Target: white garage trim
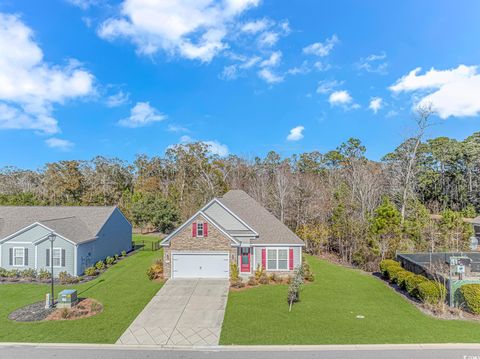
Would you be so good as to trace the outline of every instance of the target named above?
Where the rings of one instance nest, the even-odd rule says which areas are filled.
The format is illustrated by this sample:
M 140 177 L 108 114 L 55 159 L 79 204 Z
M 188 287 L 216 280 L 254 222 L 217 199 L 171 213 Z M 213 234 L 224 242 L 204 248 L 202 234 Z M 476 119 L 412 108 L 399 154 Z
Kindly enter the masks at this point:
M 205 252 L 183 251 L 173 251 L 171 254 L 171 278 L 221 278 L 228 279 L 229 277 L 230 263 L 230 252 Z M 182 263 L 180 259 L 188 259 L 188 261 Z M 198 269 L 193 267 L 198 266 Z

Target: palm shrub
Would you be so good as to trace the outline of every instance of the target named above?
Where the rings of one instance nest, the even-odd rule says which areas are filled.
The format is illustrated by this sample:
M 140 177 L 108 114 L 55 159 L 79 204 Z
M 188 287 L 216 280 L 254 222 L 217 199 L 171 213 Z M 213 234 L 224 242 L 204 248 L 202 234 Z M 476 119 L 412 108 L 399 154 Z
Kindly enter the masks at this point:
M 111 265 L 114 264 L 115 260 L 114 257 L 108 256 L 105 260 L 105 261 L 107 265 Z
M 104 262 L 100 260 L 101 261 L 99 261 L 95 264 L 95 268 L 98 270 L 102 270 L 105 269 L 105 264 Z
M 121 253 L 122 258 L 123 257 L 126 257 L 127 254 L 125 250 L 124 249 Z
M 433 305 L 437 304 L 441 302 L 445 299 L 446 290 L 443 284 L 431 280 L 427 280 L 422 282 L 417 285 L 418 297 L 425 303 L 431 304 Z
M 230 268 L 230 280 L 233 282 L 237 282 L 239 278 L 239 272 L 238 265 L 235 263 L 231 263 Z
M 459 290 L 462 299 L 466 306 L 468 310 L 474 314 L 480 314 L 480 284 L 466 284 L 461 286 Z
M 262 276 L 265 272 L 265 270 L 263 266 L 259 264 L 258 265 L 255 271 L 255 278 L 258 282 L 260 278 L 261 276 L 262 278 Z
M 51 278 L 51 274 L 48 270 L 44 269 L 40 269 L 38 273 L 38 278 L 41 280 L 49 280 Z
M 95 276 L 97 273 L 97 269 L 93 266 L 91 266 L 85 269 L 85 275 L 90 276 Z

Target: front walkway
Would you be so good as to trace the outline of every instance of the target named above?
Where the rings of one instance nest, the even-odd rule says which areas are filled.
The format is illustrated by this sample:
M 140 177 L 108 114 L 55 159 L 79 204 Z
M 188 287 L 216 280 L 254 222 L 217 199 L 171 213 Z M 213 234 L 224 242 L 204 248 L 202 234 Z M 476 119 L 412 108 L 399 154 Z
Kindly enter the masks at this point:
M 218 345 L 227 300 L 229 285 L 228 280 L 198 279 L 169 279 L 119 339 L 116 344 L 139 345 L 205 346 Z

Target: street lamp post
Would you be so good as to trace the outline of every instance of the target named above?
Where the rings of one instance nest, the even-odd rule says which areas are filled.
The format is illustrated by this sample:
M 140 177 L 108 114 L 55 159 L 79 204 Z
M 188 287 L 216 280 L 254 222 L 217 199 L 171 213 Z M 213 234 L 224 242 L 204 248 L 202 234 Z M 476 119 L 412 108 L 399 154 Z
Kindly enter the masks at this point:
M 50 256 L 51 276 L 51 308 L 54 308 L 54 274 L 53 255 L 53 245 L 55 238 L 56 240 L 56 235 L 53 233 L 51 233 L 48 237 L 50 241 L 51 245 L 50 252 Z

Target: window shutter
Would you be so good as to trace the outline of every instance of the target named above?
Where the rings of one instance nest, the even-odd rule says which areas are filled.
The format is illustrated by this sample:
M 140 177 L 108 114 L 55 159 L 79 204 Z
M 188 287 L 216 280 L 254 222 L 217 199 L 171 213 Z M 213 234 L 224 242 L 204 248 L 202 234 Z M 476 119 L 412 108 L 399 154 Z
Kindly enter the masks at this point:
M 12 266 L 13 264 L 13 248 L 10 248 L 9 251 L 9 265 Z
M 65 267 L 65 257 L 66 253 L 65 249 L 62 249 L 61 252 L 61 267 Z
M 289 270 L 293 270 L 294 268 L 294 253 L 293 248 L 290 248 L 289 251 Z
M 203 225 L 204 237 L 207 237 L 208 235 L 208 222 L 204 222 Z
M 49 267 L 50 265 L 50 249 L 47 248 L 46 251 L 46 266 Z
M 264 247 L 262 250 L 262 266 L 265 270 L 266 268 L 266 250 Z
M 198 223 L 194 222 L 192 224 L 192 237 L 196 237 L 197 235 L 197 224 Z
M 24 265 L 27 266 L 29 265 L 28 260 L 28 248 L 24 248 Z

